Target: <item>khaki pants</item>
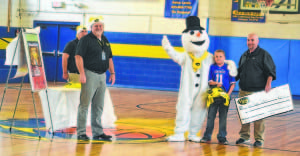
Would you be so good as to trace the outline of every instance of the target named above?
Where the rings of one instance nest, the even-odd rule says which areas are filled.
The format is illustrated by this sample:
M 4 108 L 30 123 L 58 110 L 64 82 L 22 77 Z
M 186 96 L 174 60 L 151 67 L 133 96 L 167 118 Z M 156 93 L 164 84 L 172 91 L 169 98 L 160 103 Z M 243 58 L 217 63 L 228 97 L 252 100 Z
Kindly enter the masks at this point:
M 76 73 L 68 73 L 69 75 L 69 82 L 74 83 L 80 83 L 80 75 Z
M 254 122 L 254 137 L 256 141 L 260 141 L 263 142 L 264 140 L 264 132 L 265 128 L 264 119 L 260 120 L 258 120 Z M 240 138 L 247 140 L 250 138 L 250 123 L 246 124 L 242 124 L 241 131 L 240 129 L 239 135 L 240 133 Z M 249 92 L 240 90 L 239 93 L 239 97 L 245 96 L 253 93 L 254 92 Z
M 102 115 L 104 104 L 104 99 L 106 87 L 106 73 L 100 74 L 95 73 L 85 69 L 86 81 L 86 83 L 82 84 L 81 83 L 80 103 L 78 108 L 77 121 L 77 136 L 86 134 L 86 126 L 88 110 L 88 109 L 91 104 L 91 125 L 93 137 L 98 136 L 103 134 L 102 119 Z

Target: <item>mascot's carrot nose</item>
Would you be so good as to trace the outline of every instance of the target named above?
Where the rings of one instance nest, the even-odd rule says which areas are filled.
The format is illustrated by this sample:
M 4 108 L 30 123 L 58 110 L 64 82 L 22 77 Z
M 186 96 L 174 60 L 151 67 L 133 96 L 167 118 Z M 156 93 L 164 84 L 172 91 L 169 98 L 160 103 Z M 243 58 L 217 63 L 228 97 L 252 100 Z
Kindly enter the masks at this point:
M 201 33 L 199 32 L 195 35 L 198 37 L 202 36 L 201 35 Z

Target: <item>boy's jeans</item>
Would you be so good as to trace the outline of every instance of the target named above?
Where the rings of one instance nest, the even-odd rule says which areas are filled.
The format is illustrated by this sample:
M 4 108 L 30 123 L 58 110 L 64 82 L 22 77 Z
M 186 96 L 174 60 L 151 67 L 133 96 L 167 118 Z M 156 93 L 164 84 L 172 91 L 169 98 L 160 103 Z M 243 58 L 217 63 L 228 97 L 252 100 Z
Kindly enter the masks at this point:
M 228 107 L 230 106 L 224 106 L 224 102 L 221 100 L 214 100 L 216 101 L 212 104 L 210 106 L 208 110 L 207 126 L 204 134 L 204 138 L 208 140 L 211 140 L 211 136 L 214 128 L 214 124 L 215 118 L 218 110 L 219 108 L 219 132 L 217 136 L 218 141 L 226 139 L 227 131 L 226 132 L 227 123 L 227 119 Z

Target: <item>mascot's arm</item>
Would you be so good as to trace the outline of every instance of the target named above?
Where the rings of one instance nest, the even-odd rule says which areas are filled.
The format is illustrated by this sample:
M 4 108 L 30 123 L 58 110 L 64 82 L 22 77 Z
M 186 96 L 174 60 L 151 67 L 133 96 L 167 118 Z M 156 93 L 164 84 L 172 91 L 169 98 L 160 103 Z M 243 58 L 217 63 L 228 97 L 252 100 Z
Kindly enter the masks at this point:
M 183 65 L 185 58 L 184 53 L 180 53 L 175 51 L 173 47 L 171 45 L 167 37 L 168 36 L 163 36 L 162 42 L 162 46 L 170 57 L 176 62 L 180 65 Z
M 228 68 L 230 76 L 234 77 L 237 76 L 238 73 L 235 62 L 231 60 L 227 60 L 223 61 L 227 64 L 228 64 Z

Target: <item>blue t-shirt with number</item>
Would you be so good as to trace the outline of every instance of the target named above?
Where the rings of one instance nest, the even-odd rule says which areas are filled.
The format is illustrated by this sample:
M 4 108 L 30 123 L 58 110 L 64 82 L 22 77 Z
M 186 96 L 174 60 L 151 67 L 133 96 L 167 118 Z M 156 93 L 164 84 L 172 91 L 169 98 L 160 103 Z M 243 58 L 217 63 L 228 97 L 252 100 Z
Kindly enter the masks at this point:
M 231 84 L 234 83 L 235 83 L 235 78 L 229 75 L 229 70 L 227 68 L 228 65 L 226 64 L 220 67 L 215 63 L 210 66 L 209 77 L 209 81 L 221 82 L 224 85 L 222 86 L 225 91 L 228 92 L 229 89 Z

